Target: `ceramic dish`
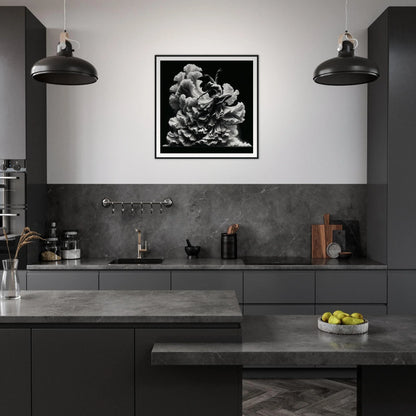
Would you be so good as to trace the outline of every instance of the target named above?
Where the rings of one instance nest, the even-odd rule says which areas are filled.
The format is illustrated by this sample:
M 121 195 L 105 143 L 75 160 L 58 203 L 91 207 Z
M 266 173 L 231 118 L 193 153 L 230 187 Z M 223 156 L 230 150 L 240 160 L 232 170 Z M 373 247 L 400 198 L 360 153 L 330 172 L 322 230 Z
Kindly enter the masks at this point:
M 318 329 L 325 332 L 333 334 L 342 335 L 361 335 L 367 333 L 369 328 L 369 324 L 368 320 L 365 320 L 364 323 L 356 325 L 336 325 L 325 322 L 320 318 L 318 318 Z

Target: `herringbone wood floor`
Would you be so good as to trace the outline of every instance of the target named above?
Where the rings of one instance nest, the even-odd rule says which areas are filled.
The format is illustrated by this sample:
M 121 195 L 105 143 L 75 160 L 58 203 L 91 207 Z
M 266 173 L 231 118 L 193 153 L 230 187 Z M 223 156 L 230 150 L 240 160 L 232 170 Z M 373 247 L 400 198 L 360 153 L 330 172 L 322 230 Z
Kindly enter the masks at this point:
M 250 416 L 356 416 L 356 380 L 303 379 L 249 379 L 243 381 L 243 416 Z

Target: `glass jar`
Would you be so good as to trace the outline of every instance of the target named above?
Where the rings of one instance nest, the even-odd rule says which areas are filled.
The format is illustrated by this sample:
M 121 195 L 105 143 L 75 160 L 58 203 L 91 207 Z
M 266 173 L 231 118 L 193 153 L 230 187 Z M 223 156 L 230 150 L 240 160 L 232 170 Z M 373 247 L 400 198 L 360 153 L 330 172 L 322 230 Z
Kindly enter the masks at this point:
M 44 249 L 41 253 L 40 258 L 41 256 L 41 261 L 57 261 L 61 260 L 61 258 L 59 254 L 59 245 L 58 238 L 56 237 L 50 237 L 45 240 Z
M 80 248 L 79 241 L 78 231 L 65 231 L 64 234 L 61 247 L 61 255 L 62 259 L 68 260 L 79 259 L 81 258 L 81 252 Z

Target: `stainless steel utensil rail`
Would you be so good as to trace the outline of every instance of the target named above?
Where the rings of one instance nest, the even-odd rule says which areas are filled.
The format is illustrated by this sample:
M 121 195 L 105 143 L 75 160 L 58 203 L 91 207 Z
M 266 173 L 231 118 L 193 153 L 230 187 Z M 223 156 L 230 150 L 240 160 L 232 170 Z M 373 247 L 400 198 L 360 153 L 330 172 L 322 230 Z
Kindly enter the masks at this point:
M 115 214 L 116 206 L 120 206 L 122 215 L 128 210 L 133 216 L 139 209 L 140 214 L 144 214 L 144 206 L 150 206 L 149 210 L 150 214 L 153 214 L 154 206 L 158 207 L 160 213 L 162 213 L 164 208 L 169 208 L 173 206 L 173 201 L 170 197 L 166 198 L 161 201 L 114 201 L 107 197 L 102 200 L 102 206 L 105 208 L 112 207 L 112 213 Z

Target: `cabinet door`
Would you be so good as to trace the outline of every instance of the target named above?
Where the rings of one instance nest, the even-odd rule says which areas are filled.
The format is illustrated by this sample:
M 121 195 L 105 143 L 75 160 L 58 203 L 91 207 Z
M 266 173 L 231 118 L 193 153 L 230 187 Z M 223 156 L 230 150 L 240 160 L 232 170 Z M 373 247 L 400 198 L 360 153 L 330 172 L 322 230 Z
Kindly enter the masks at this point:
M 278 303 L 288 303 L 286 304 L 296 303 L 300 304 L 305 303 L 314 303 L 315 299 L 315 273 L 310 271 L 248 271 L 244 273 L 244 303 L 262 304 L 263 303 L 273 304 Z
M 26 153 L 25 144 L 26 138 L 25 88 L 26 87 L 25 76 L 25 9 L 22 7 L 3 7 L 0 14 L 0 55 L 2 58 L 0 61 L 0 95 L 2 100 L 2 104 L 0 114 L 0 146 L 2 159 L 26 159 Z
M 388 271 L 388 314 L 416 314 L 416 271 Z
M 99 279 L 99 286 L 100 290 L 170 290 L 170 271 L 106 271 L 100 272 Z
M 98 290 L 98 272 L 90 271 L 27 271 L 27 290 Z
M 31 389 L 30 338 L 30 329 L 0 329 L 0 367 L 1 371 L 0 384 L 0 415 L 27 416 L 31 416 Z
M 242 272 L 238 271 L 172 271 L 172 290 L 235 290 L 239 302 L 241 303 L 243 298 L 243 279 Z
M 134 416 L 134 329 L 93 329 L 32 329 L 32 416 L 72 416 L 76 415 L 123 416 Z
M 27 289 L 26 278 L 26 271 L 24 270 L 18 270 L 17 274 L 18 274 L 19 281 L 20 285 L 20 289 L 22 290 L 26 290 Z
M 316 303 L 349 303 L 356 304 L 360 303 L 367 304 L 376 303 L 383 304 L 387 304 L 387 271 L 381 270 L 362 270 L 358 271 L 316 271 Z
M 209 365 L 201 366 L 196 365 L 180 366 L 151 366 L 151 353 L 154 343 L 216 343 L 241 342 L 241 328 L 207 328 L 194 328 L 139 328 L 135 330 L 136 404 L 136 416 L 242 416 L 242 385 L 241 381 L 242 373 L 242 366 L 213 366 Z
M 314 304 L 244 304 L 244 315 L 281 315 L 279 314 L 288 315 L 312 315 L 315 313 L 315 309 Z

